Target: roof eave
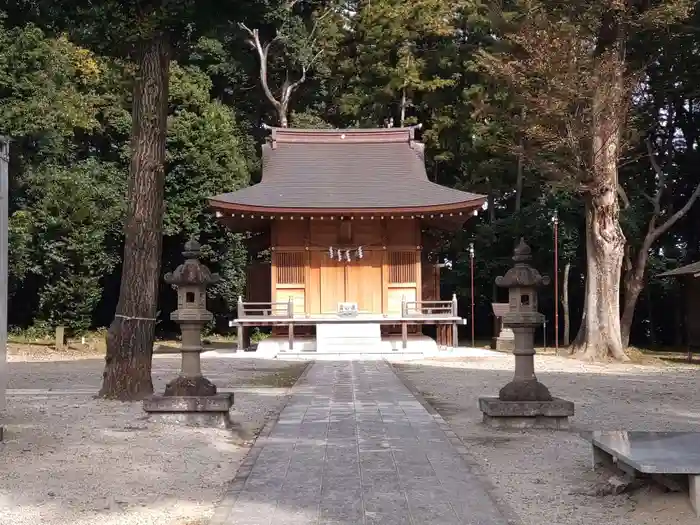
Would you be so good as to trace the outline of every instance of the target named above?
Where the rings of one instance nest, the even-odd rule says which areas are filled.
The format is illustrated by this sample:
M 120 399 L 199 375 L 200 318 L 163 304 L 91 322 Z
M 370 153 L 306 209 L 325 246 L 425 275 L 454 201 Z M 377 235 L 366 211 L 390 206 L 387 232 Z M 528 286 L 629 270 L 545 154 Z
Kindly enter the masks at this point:
M 350 208 L 286 207 L 272 207 L 228 202 L 220 200 L 215 197 L 208 200 L 211 208 L 217 211 L 229 213 L 276 215 L 286 214 L 291 215 L 340 215 L 385 214 L 411 214 L 416 215 L 431 214 L 468 213 L 482 206 L 486 202 L 487 196 L 478 195 L 471 199 L 460 202 L 420 206 Z

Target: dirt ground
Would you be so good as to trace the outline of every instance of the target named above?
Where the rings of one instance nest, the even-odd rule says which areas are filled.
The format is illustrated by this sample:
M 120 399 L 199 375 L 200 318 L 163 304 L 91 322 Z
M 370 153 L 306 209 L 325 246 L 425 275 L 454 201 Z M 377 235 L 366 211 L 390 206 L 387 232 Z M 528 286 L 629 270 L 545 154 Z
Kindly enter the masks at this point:
M 527 525 L 586 525 L 603 522 L 607 525 L 696 524 L 699 520 L 693 513 L 685 493 L 667 493 L 656 487 L 645 487 L 629 494 L 598 495 L 611 474 L 592 472 L 590 444 L 581 437 L 581 433 L 594 430 L 656 430 L 700 431 L 700 393 L 697 367 L 669 365 L 655 359 L 651 364 L 621 364 L 595 365 L 553 356 L 536 356 L 536 367 L 539 379 L 550 388 L 553 395 L 573 401 L 577 407 L 570 431 L 493 431 L 481 424 L 482 415 L 478 407 L 478 397 L 497 395 L 499 389 L 512 378 L 513 356 L 496 354 L 488 357 L 453 359 L 429 359 L 395 364 L 401 375 L 415 386 L 445 418 L 464 442 L 482 470 L 495 486 L 496 497 L 513 509 Z
M 125 403 L 95 399 L 101 381 L 104 359 L 99 350 L 71 349 L 55 354 L 47 346 L 12 345 L 9 358 L 8 408 L 3 417 L 5 439 L 0 448 L 0 524 L 31 525 L 205 525 L 248 450 L 252 439 L 268 419 L 277 417 L 287 398 L 288 389 L 304 370 L 305 364 L 269 360 L 213 357 L 202 357 L 203 373 L 223 391 L 233 392 L 235 397 L 232 419 L 242 427 L 242 435 L 223 430 L 187 428 L 151 422 L 146 419 L 140 403 Z M 152 363 L 155 392 L 162 392 L 166 382 L 175 377 L 180 365 L 179 355 L 156 355 Z

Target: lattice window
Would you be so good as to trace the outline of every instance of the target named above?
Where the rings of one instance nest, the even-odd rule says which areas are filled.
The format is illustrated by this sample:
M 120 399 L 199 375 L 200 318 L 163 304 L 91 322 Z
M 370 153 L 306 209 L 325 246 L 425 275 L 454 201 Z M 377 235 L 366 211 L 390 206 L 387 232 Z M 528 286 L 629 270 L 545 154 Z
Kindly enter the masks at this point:
M 305 264 L 305 252 L 275 252 L 276 280 L 278 284 L 305 284 L 306 265 Z
M 399 284 L 416 282 L 416 252 L 389 252 L 389 282 Z

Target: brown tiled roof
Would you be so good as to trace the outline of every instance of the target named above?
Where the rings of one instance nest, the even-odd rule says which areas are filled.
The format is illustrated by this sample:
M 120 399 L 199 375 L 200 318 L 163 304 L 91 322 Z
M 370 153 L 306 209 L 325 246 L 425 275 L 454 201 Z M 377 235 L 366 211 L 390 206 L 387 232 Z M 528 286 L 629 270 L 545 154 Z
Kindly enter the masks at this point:
M 430 182 L 426 175 L 422 144 L 415 141 L 413 128 L 396 128 L 333 130 L 301 130 L 274 128 L 268 143 L 263 146 L 263 175 L 260 183 L 235 192 L 218 195 L 209 199 L 214 208 L 227 211 L 281 213 L 308 213 L 336 211 L 402 211 L 410 213 L 468 211 L 479 207 L 485 200 L 484 196 L 452 189 Z
M 696 276 L 696 274 L 700 274 L 700 261 L 695 263 L 694 263 L 671 270 L 658 275 L 657 277 L 673 277 L 692 276 Z

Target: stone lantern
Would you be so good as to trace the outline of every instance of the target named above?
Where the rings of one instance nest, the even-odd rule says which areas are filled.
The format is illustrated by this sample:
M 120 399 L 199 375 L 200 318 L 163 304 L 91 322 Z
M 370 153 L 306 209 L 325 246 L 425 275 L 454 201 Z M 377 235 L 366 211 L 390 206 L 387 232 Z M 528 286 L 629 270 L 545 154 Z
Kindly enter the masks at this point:
M 549 278 L 540 274 L 537 270 L 528 264 L 531 258 L 531 250 L 522 238 L 514 251 L 513 260 L 515 264 L 504 276 L 496 278 L 496 285 L 508 289 L 509 293 L 508 311 L 502 317 L 503 325 L 513 331 L 514 339 L 515 372 L 513 380 L 500 390 L 498 398 L 480 398 L 479 403 L 484 416 L 484 422 L 492 426 L 523 428 L 531 427 L 554 428 L 564 428 L 574 411 L 573 403 L 552 397 L 547 387 L 538 381 L 534 369 L 534 332 L 544 321 L 544 316 L 538 312 L 538 302 L 537 289 L 549 284 Z
M 217 394 L 216 386 L 202 375 L 200 355 L 203 350 L 201 334 L 205 325 L 213 319 L 213 314 L 206 309 L 206 291 L 207 287 L 220 281 L 219 274 L 212 274 L 208 268 L 199 261 L 201 246 L 196 240 L 192 239 L 185 244 L 183 254 L 185 261 L 172 272 L 165 275 L 165 281 L 176 289 L 178 297 L 177 310 L 171 313 L 171 319 L 180 325 L 182 337 L 180 351 L 182 356 L 181 369 L 178 377 L 168 383 L 162 396 L 152 396 L 144 401 L 144 411 L 171 422 L 177 422 L 192 425 L 226 427 L 230 426 L 229 411 L 233 403 L 233 394 Z

